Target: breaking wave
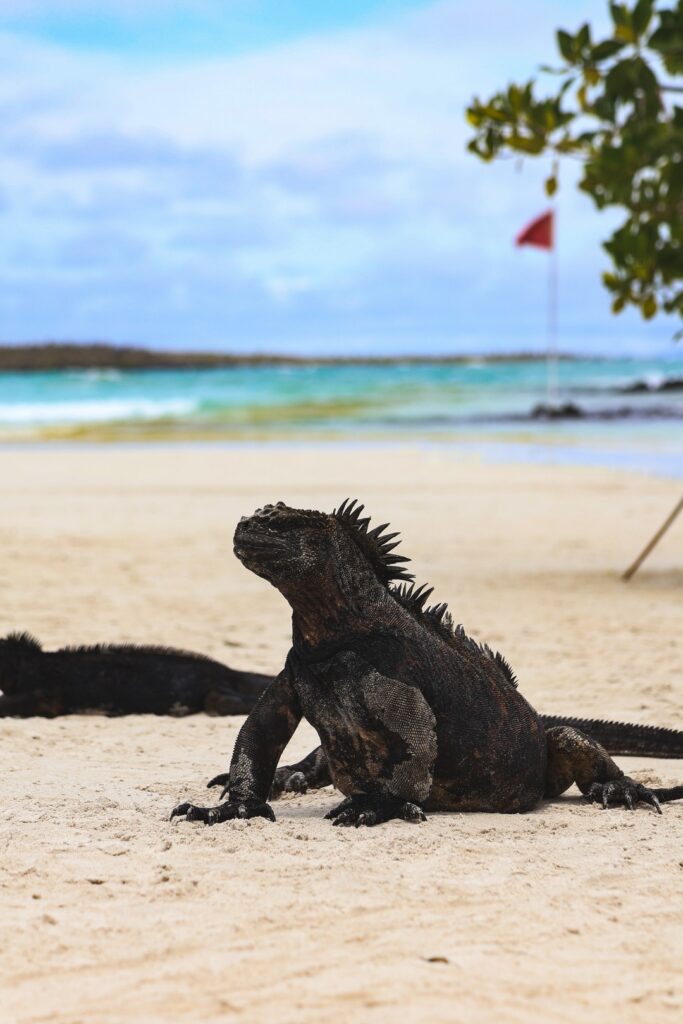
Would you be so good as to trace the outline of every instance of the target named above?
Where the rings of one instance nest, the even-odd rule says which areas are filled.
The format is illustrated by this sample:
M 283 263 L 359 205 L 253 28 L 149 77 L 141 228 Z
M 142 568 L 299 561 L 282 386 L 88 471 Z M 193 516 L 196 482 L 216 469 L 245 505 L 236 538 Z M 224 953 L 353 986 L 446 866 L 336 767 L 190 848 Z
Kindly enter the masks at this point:
M 166 399 L 121 398 L 78 401 L 10 403 L 0 405 L 0 425 L 11 426 L 35 426 L 51 424 L 60 425 L 154 420 L 189 416 L 197 410 L 198 403 L 190 399 Z

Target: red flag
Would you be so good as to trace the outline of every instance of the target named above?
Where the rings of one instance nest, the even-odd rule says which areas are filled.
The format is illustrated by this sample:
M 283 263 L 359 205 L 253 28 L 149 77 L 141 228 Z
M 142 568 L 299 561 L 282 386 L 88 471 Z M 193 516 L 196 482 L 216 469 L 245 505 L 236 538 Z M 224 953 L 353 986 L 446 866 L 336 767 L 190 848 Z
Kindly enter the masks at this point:
M 545 249 L 552 249 L 554 245 L 554 215 L 552 210 L 550 210 L 535 219 L 531 222 L 516 236 L 515 242 L 516 246 L 531 245 Z

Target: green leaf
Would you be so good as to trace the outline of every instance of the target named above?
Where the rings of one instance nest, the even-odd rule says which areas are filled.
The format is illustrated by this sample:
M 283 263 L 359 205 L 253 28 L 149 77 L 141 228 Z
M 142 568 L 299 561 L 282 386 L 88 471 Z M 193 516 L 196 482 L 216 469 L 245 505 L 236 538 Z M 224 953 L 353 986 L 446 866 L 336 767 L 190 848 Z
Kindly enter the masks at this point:
M 588 107 L 587 100 L 587 91 L 586 86 L 584 83 L 577 91 L 577 99 L 582 111 L 586 111 Z
M 652 319 L 656 314 L 658 306 L 657 302 L 654 296 L 650 294 L 646 298 L 642 304 L 641 308 L 642 314 L 645 319 Z
M 618 102 L 636 104 L 639 100 L 639 90 L 643 93 L 647 104 L 648 112 L 653 112 L 659 108 L 659 87 L 656 77 L 646 62 L 639 55 L 621 60 L 611 68 L 605 78 L 605 95 Z
M 511 84 L 508 90 L 508 100 L 513 113 L 518 115 L 521 112 L 523 103 L 523 96 L 522 91 L 517 85 Z
M 639 60 L 637 71 L 637 82 L 638 86 L 643 92 L 647 107 L 648 113 L 655 115 L 661 107 L 661 102 L 659 84 L 654 73 L 647 63 L 643 60 Z
M 630 12 L 625 4 L 610 3 L 610 10 L 615 28 L 614 34 L 616 38 L 628 42 L 635 42 L 636 38 L 632 23 L 632 17 Z
M 584 23 L 580 29 L 576 37 L 576 48 L 580 53 L 590 46 L 590 27 L 588 23 Z
M 590 56 L 592 61 L 596 63 L 609 58 L 613 56 L 621 50 L 626 45 L 624 41 L 613 39 L 608 39 L 592 48 Z
M 546 194 L 550 197 L 556 193 L 558 186 L 557 178 L 554 174 L 545 179 L 545 190 Z
M 506 122 L 508 119 L 504 113 L 492 104 L 490 104 L 481 108 L 482 114 L 487 118 L 502 123 Z
M 557 44 L 562 56 L 568 63 L 574 62 L 575 46 L 574 38 L 570 34 L 563 30 L 557 30 Z
M 512 134 L 509 139 L 509 145 L 514 150 L 532 155 L 536 155 L 542 152 L 545 146 L 545 141 L 541 138 L 532 138 L 525 136 L 521 136 L 517 134 Z
M 641 37 L 647 29 L 652 17 L 654 4 L 652 0 L 638 0 L 633 10 L 632 21 L 634 31 L 637 37 Z
M 631 15 L 626 5 L 621 3 L 610 2 L 609 6 L 612 19 L 615 27 L 618 28 L 622 28 L 630 25 L 631 21 Z
M 576 140 L 567 135 L 556 142 L 554 147 L 557 153 L 573 153 L 580 149 L 581 147 L 580 143 Z
M 605 78 L 605 94 L 613 98 L 621 98 L 629 94 L 632 89 L 632 80 L 631 69 L 632 63 L 630 59 L 626 59 L 621 61 L 612 67 Z
M 679 3 L 675 10 L 661 11 L 659 15 L 660 23 L 658 27 L 650 37 L 647 44 L 652 49 L 660 54 L 667 71 L 672 74 L 678 74 L 683 73 L 683 4 Z

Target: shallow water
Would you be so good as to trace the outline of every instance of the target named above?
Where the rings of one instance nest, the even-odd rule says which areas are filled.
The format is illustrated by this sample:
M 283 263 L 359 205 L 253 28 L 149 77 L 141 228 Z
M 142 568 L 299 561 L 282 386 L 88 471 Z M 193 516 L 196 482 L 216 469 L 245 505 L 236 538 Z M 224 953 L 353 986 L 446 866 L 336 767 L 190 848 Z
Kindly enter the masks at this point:
M 557 443 L 590 448 L 654 449 L 675 461 L 683 448 L 683 357 L 677 353 L 669 359 L 635 360 L 571 360 L 560 364 L 561 400 L 577 406 L 583 417 L 551 422 L 534 418 L 531 411 L 546 399 L 546 369 L 544 361 L 486 363 L 475 360 L 460 364 L 434 364 L 263 366 L 197 370 L 105 371 L 71 371 L 0 374 L 0 441 L 237 440 L 304 438 L 378 438 L 513 442 L 519 445 Z

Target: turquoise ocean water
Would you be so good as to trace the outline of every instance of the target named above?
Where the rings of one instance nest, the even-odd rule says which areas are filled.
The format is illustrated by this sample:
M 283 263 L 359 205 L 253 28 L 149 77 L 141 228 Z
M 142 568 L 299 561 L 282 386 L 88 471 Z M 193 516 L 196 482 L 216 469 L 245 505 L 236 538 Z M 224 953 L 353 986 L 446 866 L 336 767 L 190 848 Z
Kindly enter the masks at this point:
M 544 361 L 447 364 L 264 366 L 223 369 L 120 372 L 112 370 L 0 374 L 0 443 L 66 441 L 206 441 L 408 439 L 494 446 L 510 456 L 516 451 L 540 459 L 552 445 L 555 459 L 561 457 L 560 448 L 584 461 L 595 461 L 604 450 L 614 462 L 640 460 L 667 472 L 683 473 L 683 355 L 676 350 L 670 359 L 630 360 L 571 360 L 560 364 L 561 399 L 577 407 L 582 417 L 552 423 L 531 416 L 533 408 L 545 400 L 546 370 Z

